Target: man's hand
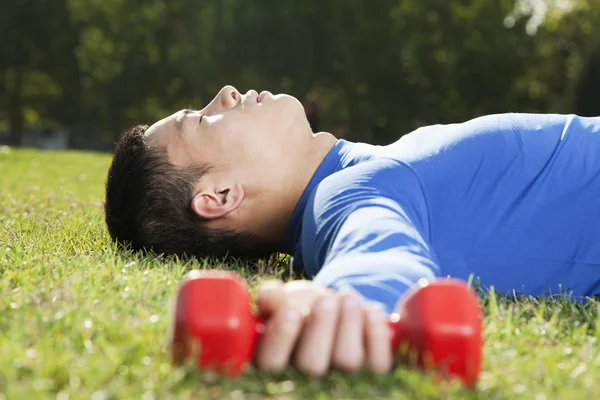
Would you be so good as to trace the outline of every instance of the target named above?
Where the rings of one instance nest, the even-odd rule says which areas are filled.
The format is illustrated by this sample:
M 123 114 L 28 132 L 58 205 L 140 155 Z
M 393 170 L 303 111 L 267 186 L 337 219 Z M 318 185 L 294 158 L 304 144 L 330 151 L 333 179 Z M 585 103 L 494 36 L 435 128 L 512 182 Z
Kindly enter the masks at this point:
M 361 304 L 361 299 L 357 294 L 350 292 L 339 293 L 315 284 L 310 281 L 293 281 L 284 284 L 280 281 L 269 281 L 260 286 L 257 299 L 259 313 L 267 318 L 266 329 L 259 342 L 254 361 L 260 370 L 275 371 L 281 370 L 291 363 L 300 371 L 314 377 L 323 376 L 332 368 L 349 373 L 357 371 L 365 361 L 369 370 L 377 374 L 386 374 L 393 366 L 393 356 L 390 346 L 391 334 L 385 314 L 376 306 Z

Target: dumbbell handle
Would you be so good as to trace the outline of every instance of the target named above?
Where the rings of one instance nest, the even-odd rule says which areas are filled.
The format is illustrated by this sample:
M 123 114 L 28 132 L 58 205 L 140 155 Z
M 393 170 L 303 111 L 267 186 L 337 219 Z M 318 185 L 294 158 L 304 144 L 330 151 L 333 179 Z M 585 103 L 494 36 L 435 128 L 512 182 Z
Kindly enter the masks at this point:
M 399 320 L 398 314 L 394 313 L 387 322 L 388 327 L 391 332 L 391 337 L 390 342 L 392 352 L 399 348 L 401 343 L 409 343 L 410 337 L 409 328 L 405 322 Z M 251 346 L 253 355 L 257 342 L 265 331 L 268 320 L 262 317 L 254 316 L 254 329 L 251 330 L 251 336 L 246 339 L 253 343 Z
M 397 307 L 398 312 L 390 316 L 389 324 L 392 334 L 390 344 L 392 351 L 397 352 L 405 363 L 427 369 L 436 368 L 458 377 L 468 386 L 472 386 L 476 381 L 480 370 L 482 354 L 481 313 L 476 295 L 461 281 L 436 281 L 431 283 L 422 281 L 407 293 Z M 179 291 L 173 335 L 173 361 L 180 362 L 192 355 L 194 345 L 201 345 L 197 363 L 200 368 L 211 368 L 233 377 L 241 373 L 252 359 L 258 339 L 265 329 L 265 320 L 254 315 L 250 310 L 250 296 L 243 282 L 230 276 L 207 278 L 198 278 L 187 281 Z
M 480 360 L 481 354 L 475 351 L 476 355 L 473 356 L 469 367 L 469 360 L 455 359 L 448 359 L 444 360 L 445 356 L 452 357 L 453 349 L 446 347 L 443 351 L 444 354 L 429 354 L 418 350 L 418 344 L 414 343 L 416 335 L 412 332 L 410 320 L 402 320 L 397 313 L 393 313 L 388 321 L 388 326 L 391 331 L 390 347 L 392 352 L 402 352 L 401 357 L 405 364 L 415 364 L 422 369 L 430 369 L 446 362 L 445 371 L 448 375 L 453 375 L 461 379 L 468 387 L 472 387 L 478 378 Z M 252 331 L 254 336 L 248 338 L 252 343 L 251 347 L 253 355 L 258 341 L 266 329 L 267 320 L 263 318 L 255 316 L 255 327 Z M 455 325 L 451 327 L 447 326 L 447 334 L 460 335 L 468 337 L 472 336 L 475 332 L 468 326 L 463 325 L 458 327 Z M 477 343 L 473 343 L 475 349 L 481 345 Z M 411 347 L 414 351 L 411 354 Z
M 390 342 L 392 351 L 398 348 L 402 340 L 403 339 L 407 339 L 409 336 L 408 330 L 403 321 L 394 321 L 398 314 L 393 314 L 388 321 L 388 326 L 392 333 Z M 265 318 L 254 316 L 254 329 L 251 330 L 251 336 L 246 339 L 250 341 L 254 344 L 251 346 L 253 355 L 256 344 L 266 329 L 266 326 L 268 322 Z

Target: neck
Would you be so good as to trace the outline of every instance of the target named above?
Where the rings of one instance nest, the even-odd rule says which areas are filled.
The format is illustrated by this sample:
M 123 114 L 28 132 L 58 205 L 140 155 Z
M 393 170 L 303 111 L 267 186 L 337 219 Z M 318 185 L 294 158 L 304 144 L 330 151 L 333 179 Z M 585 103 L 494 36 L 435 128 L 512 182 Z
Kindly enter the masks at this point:
M 325 132 L 321 132 L 313 135 L 310 145 L 306 147 L 306 151 L 300 154 L 298 167 L 293 170 L 293 174 L 290 177 L 290 184 L 284 193 L 281 193 L 280 202 L 279 212 L 273 213 L 269 230 L 269 235 L 273 241 L 278 243 L 283 237 L 296 206 L 314 174 L 324 159 L 338 141 L 332 134 Z

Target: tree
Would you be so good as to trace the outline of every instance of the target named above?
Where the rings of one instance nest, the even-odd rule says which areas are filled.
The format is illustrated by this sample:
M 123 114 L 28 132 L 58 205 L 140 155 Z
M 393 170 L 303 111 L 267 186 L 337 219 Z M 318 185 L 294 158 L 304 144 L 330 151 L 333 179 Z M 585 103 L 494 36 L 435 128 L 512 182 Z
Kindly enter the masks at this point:
M 69 128 L 77 142 L 92 139 L 115 140 L 125 128 L 137 123 L 150 123 L 186 106 L 202 107 L 224 84 L 232 84 L 244 91 L 252 88 L 291 93 L 303 100 L 309 93 L 318 95 L 321 126 L 327 130 L 349 126 L 351 139 L 386 143 L 424 124 L 461 121 L 484 114 L 510 111 L 594 113 L 599 102 L 593 88 L 600 62 L 599 45 L 600 0 L 562 1 L 501 0 L 497 1 L 385 0 L 367 3 L 361 0 L 300 1 L 242 0 L 22 0 L 6 4 L 0 17 L 0 90 L 0 119 L 10 122 L 12 144 L 18 144 L 24 127 L 35 122 Z
M 3 116 L 8 120 L 10 134 L 9 143 L 14 146 L 20 145 L 22 133 L 27 122 L 31 123 L 41 121 L 48 122 L 47 118 L 49 109 L 63 94 L 63 88 L 53 74 L 52 63 L 58 63 L 57 59 L 68 59 L 71 53 L 72 45 L 64 40 L 68 35 L 53 35 L 58 31 L 65 28 L 66 9 L 64 1 L 23 0 L 3 4 L 0 16 L 0 46 L 3 50 L 0 54 L 0 70 L 2 95 L 0 101 L 5 112 Z

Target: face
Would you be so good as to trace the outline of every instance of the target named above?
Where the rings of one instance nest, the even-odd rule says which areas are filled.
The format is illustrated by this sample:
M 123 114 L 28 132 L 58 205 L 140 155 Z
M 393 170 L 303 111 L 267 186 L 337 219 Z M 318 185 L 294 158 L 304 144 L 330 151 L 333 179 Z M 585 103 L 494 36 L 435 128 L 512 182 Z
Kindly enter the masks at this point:
M 273 230 L 271 220 L 281 219 L 277 210 L 285 210 L 296 202 L 286 200 L 292 194 L 291 185 L 296 185 L 308 159 L 313 152 L 311 147 L 315 140 L 301 103 L 293 97 L 286 95 L 273 95 L 269 92 L 256 93 L 253 89 L 242 96 L 234 87 L 227 86 L 220 91 L 211 103 L 201 110 L 182 110 L 153 124 L 146 133 L 149 145 L 166 147 L 170 162 L 178 166 L 207 165 L 212 168 L 196 183 L 190 206 L 195 213 L 217 228 L 224 227 L 229 228 L 255 226 L 255 232 Z
M 151 146 L 155 144 L 167 147 L 168 156 L 173 164 L 183 166 L 201 163 L 211 165 L 217 174 L 237 175 L 240 179 L 255 174 L 263 175 L 267 178 L 277 170 L 285 167 L 290 155 L 294 151 L 312 136 L 302 105 L 296 98 L 286 95 L 273 95 L 269 92 L 256 93 L 253 89 L 242 96 L 234 87 L 226 85 L 206 107 L 200 110 L 182 110 L 157 122 L 147 130 L 146 135 Z

